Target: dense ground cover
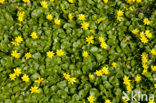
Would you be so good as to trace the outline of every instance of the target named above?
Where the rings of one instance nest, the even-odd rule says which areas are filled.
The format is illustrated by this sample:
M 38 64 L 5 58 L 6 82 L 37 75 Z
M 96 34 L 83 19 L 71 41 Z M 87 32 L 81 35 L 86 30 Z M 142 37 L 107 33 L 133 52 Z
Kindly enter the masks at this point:
M 138 91 L 142 94 L 151 94 L 156 95 L 156 45 L 156 39 L 155 35 L 156 25 L 156 4 L 155 0 L 44 0 L 46 1 L 38 0 L 0 0 L 0 103 L 71 103 L 132 103 L 132 100 L 122 96 L 124 91 L 130 98 L 132 92 L 138 93 Z M 150 103 L 156 103 L 148 97 L 147 101 L 145 97 L 141 102 Z M 137 103 L 139 102 L 133 101 L 133 103 Z

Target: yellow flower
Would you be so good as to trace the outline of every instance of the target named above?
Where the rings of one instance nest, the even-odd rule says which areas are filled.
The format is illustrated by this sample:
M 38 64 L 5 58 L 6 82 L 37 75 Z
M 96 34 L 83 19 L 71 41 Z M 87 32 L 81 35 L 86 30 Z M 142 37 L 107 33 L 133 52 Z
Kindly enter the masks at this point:
M 86 22 L 84 22 L 80 25 L 82 25 L 81 28 L 84 28 L 82 29 L 87 30 L 89 26 L 90 25 Z
M 93 34 L 95 34 L 95 30 L 91 30 L 89 31 Z
M 102 70 L 96 70 L 95 74 L 98 76 L 102 76 L 103 75 Z
M 17 16 L 18 14 L 18 19 L 21 23 L 23 20 L 25 12 L 23 10 L 22 12 L 18 12 Z
M 140 32 L 139 31 L 138 29 L 134 29 L 133 31 L 132 29 L 132 33 L 136 35 Z
M 112 65 L 114 68 L 117 66 L 117 63 L 113 62 Z
M 84 21 L 85 19 L 85 15 L 81 14 L 79 14 L 78 17 L 78 19 Z
M 23 8 L 21 7 L 17 7 L 18 10 L 23 10 Z
M 40 3 L 43 8 L 48 8 L 48 5 L 46 1 L 41 1 Z
M 50 0 L 50 2 L 54 2 L 54 0 Z
M 99 37 L 98 40 L 102 43 L 106 40 L 102 37 Z
M 16 14 L 20 17 L 23 17 L 25 13 L 23 10 L 22 12 L 18 12 L 18 14 Z
M 49 14 L 45 17 L 49 20 L 52 20 L 53 18 L 52 14 Z
M 11 43 L 16 46 L 17 46 L 19 45 L 20 44 L 15 41 L 12 41 Z
M 156 89 L 156 84 L 154 84 L 154 85 Z
M 146 37 L 151 38 L 152 36 L 152 35 L 149 30 L 147 30 L 145 31 Z
M 63 73 L 63 77 L 67 80 L 69 80 L 70 76 L 69 74 L 65 73 Z
M 73 18 L 73 17 L 71 13 L 69 13 L 68 16 L 69 20 L 72 20 Z
M 148 39 L 144 36 L 142 37 L 141 38 L 141 42 L 145 43 L 144 44 L 148 43 Z
M 21 73 L 21 69 L 17 68 L 13 70 L 15 71 L 14 72 L 15 76 L 19 76 Z
M 145 63 L 147 63 L 148 59 L 147 61 L 147 58 L 142 58 L 142 62 Z
M 105 103 L 113 103 L 108 99 L 107 100 L 106 98 Z
M 123 97 L 122 99 L 124 103 L 128 103 L 128 99 L 127 99 Z
M 117 20 L 119 21 L 122 21 L 120 16 L 117 16 Z
M 151 52 L 153 55 L 156 55 L 156 50 L 152 49 Z
M 6 0 L 0 0 L 0 3 L 2 3 Z
M 54 20 L 54 23 L 58 25 L 60 25 L 60 21 L 61 22 L 58 18 Z
M 101 46 L 101 48 L 107 49 L 107 44 L 104 42 L 102 42 L 100 46 Z
M 146 34 L 147 37 L 150 38 L 152 37 L 152 33 L 150 33 Z
M 123 80 L 124 80 L 124 84 L 128 85 L 128 83 L 129 85 L 131 80 L 129 80 L 129 78 L 130 77 L 125 76 Z
M 23 81 L 28 82 L 29 82 L 29 78 L 25 73 L 22 78 Z
M 137 3 L 140 3 L 142 1 L 140 0 L 136 0 Z
M 148 18 L 146 18 L 143 20 L 144 24 L 145 25 L 149 25 L 150 24 L 150 20 L 149 22 Z
M 21 43 L 23 40 L 24 39 L 20 36 L 19 36 L 15 38 L 15 40 L 17 43 Z
M 14 73 L 13 74 L 9 74 L 9 78 L 12 80 L 15 80 L 16 76 Z
M 74 0 L 67 0 L 71 3 L 74 3 Z
M 57 50 L 56 54 L 59 56 L 63 56 L 64 54 L 64 52 L 62 50 L 61 48 L 61 50 Z
M 148 56 L 149 55 L 145 52 L 143 52 L 141 56 L 143 57 L 141 58 L 147 58 Z
M 12 51 L 11 55 L 16 58 L 20 58 L 20 53 L 17 53 L 17 50 L 13 50 L 15 51 Z
M 108 73 L 109 75 L 109 71 L 108 68 L 104 67 L 103 66 L 102 71 L 103 73 L 107 75 Z
M 95 99 L 96 98 L 92 95 L 91 95 L 87 98 L 90 103 L 94 103 Z
M 48 51 L 47 54 L 48 57 L 51 58 L 53 57 L 55 53 L 52 51 Z
M 89 43 L 87 44 L 93 44 L 94 43 L 94 39 L 93 41 L 94 37 L 93 36 L 89 36 L 85 38 L 87 39 L 85 40 Z
M 37 39 L 38 37 L 36 33 L 34 32 L 32 32 L 30 36 L 34 39 Z
M 145 36 L 144 32 L 140 32 L 140 37 L 145 37 Z
M 102 17 L 97 20 L 99 25 L 100 22 L 102 22 L 103 18 Z
M 75 79 L 77 78 L 71 77 L 73 78 L 69 78 L 68 81 L 72 84 L 77 81 Z
M 92 79 L 93 79 L 94 75 L 93 77 L 93 74 L 89 73 L 89 78 Z
M 108 3 L 108 0 L 103 0 L 105 4 Z
M 18 17 L 18 19 L 21 23 L 23 21 L 23 17 Z
M 29 52 L 25 54 L 26 59 L 27 59 L 31 58 L 32 54 Z
M 146 69 L 148 69 L 149 68 L 147 64 L 143 64 L 143 68 Z
M 37 80 L 34 81 L 37 82 L 39 85 L 44 79 L 39 77 Z
M 136 82 L 140 82 L 141 81 L 141 77 L 137 75 L 135 78 L 135 80 Z
M 126 88 L 127 88 L 128 91 L 132 91 L 132 87 L 129 83 Z
M 84 51 L 82 55 L 84 56 L 82 57 L 88 57 L 88 52 L 86 51 Z
M 132 7 L 128 7 L 130 8 L 128 9 L 132 11 L 134 9 Z
M 143 52 L 141 56 L 142 56 L 142 61 L 144 64 L 147 63 L 148 59 L 147 60 L 148 54 L 147 56 L 146 52 Z
M 156 66 L 151 65 L 153 66 L 151 66 L 152 71 L 156 71 Z
M 119 10 L 117 12 L 117 16 L 119 17 L 123 16 L 123 11 Z
M 150 33 L 150 31 L 148 30 L 146 30 L 145 33 L 146 34 Z
M 154 101 L 150 101 L 147 103 L 156 103 Z
M 18 26 L 22 26 L 21 22 L 20 24 L 19 22 Z
M 127 3 L 131 4 L 136 1 L 134 0 L 126 0 Z
M 142 73 L 142 75 L 146 74 L 147 73 L 147 69 L 144 69 Z
M 23 0 L 23 2 L 27 2 L 26 3 L 30 2 L 30 0 Z
M 22 26 L 22 24 L 20 23 L 17 25 Z
M 38 87 L 36 86 L 32 87 L 31 87 L 30 91 L 32 92 L 30 93 L 39 93 Z

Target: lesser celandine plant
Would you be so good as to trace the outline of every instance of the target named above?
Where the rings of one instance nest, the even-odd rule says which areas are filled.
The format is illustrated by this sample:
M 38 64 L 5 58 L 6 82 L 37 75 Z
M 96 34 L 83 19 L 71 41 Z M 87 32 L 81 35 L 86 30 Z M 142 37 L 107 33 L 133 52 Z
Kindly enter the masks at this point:
M 156 19 L 155 0 L 0 0 L 0 103 L 35 103 L 39 102 L 44 103 L 126 103 L 139 102 L 156 103 L 153 98 L 156 94 L 156 60 L 156 40 L 155 35 Z M 133 93 L 139 92 L 140 97 L 130 98 Z M 148 98 L 141 98 L 142 94 L 147 94 Z

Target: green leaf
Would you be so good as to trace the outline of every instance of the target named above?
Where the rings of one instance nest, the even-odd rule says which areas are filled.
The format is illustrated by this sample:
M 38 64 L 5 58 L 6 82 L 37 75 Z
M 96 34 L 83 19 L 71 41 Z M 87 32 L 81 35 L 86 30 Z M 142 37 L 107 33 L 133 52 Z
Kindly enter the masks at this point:
M 43 9 L 44 8 L 40 7 L 38 8 L 34 10 L 33 10 L 31 14 L 32 18 L 37 18 L 42 15 L 43 11 Z

